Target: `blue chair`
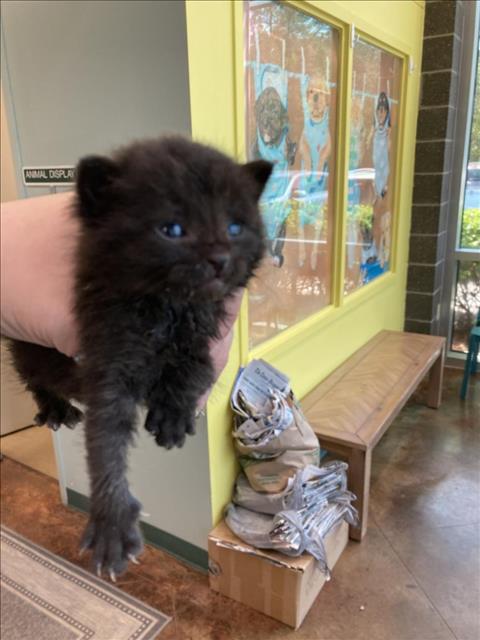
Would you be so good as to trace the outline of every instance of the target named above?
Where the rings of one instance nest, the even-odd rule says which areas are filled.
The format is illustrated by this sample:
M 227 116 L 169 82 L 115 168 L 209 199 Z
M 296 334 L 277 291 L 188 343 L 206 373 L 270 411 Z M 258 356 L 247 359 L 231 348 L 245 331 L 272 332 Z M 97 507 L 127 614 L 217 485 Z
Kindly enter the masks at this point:
M 460 395 L 461 399 L 464 400 L 466 396 L 469 378 L 470 374 L 476 374 L 477 370 L 477 364 L 480 342 L 480 310 L 478 310 L 476 324 L 471 330 L 469 340 L 469 348 L 465 364 L 464 375 Z

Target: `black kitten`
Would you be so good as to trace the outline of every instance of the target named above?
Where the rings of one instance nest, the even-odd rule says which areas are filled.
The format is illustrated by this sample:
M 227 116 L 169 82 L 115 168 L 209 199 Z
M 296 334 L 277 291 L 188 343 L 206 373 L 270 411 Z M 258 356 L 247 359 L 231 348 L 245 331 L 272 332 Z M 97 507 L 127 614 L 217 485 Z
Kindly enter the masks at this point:
M 128 446 L 133 434 L 137 404 L 145 404 L 148 410 L 145 426 L 161 447 L 183 446 L 186 434 L 193 434 L 197 401 L 212 384 L 214 374 L 209 352 L 209 341 L 217 336 L 225 311 L 225 300 L 240 287 L 244 287 L 262 258 L 264 247 L 263 231 L 257 203 L 273 165 L 261 160 L 240 166 L 214 149 L 177 137 L 136 143 L 111 158 L 87 157 L 78 164 L 76 213 L 83 224 L 76 261 L 76 315 L 80 330 L 81 357 L 78 363 L 54 350 L 17 341 L 10 343 L 16 366 L 40 407 L 36 421 L 56 428 L 62 424 L 73 426 L 82 416 L 69 402 L 69 398 L 77 398 L 86 404 L 86 437 L 91 488 L 91 513 L 82 546 L 93 550 L 93 560 L 98 572 L 105 568 L 111 575 L 121 573 L 143 547 L 138 525 L 139 503 L 131 496 L 126 478 Z

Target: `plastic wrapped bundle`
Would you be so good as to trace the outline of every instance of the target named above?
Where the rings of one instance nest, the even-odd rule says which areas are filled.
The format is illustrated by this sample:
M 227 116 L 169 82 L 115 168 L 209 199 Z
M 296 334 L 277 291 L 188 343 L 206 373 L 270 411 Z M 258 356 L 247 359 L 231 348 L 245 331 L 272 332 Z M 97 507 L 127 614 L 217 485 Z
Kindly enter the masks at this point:
M 357 513 L 351 503 L 356 497 L 347 490 L 346 464 L 337 460 L 319 468 L 319 447 L 317 437 L 308 423 L 295 399 L 287 377 L 264 361 L 255 360 L 239 373 L 232 395 L 232 407 L 236 415 L 233 435 L 238 458 L 243 471 L 237 478 L 233 503 L 228 505 L 225 516 L 226 523 L 239 538 L 260 549 L 273 549 L 292 556 L 298 556 L 307 550 L 317 559 L 323 572 L 329 576 L 324 540 L 330 531 L 342 520 L 356 525 Z
M 296 403 L 292 393 L 286 396 L 276 390 L 270 393 L 271 403 L 270 413 L 263 417 L 251 417 L 241 422 L 239 417 L 233 435 L 240 464 L 251 485 L 256 491 L 274 493 L 282 492 L 287 488 L 290 479 L 301 469 L 308 465 L 318 465 L 320 451 L 317 437 L 303 415 Z
M 242 473 L 238 476 L 235 487 L 233 502 L 238 505 L 256 512 L 274 515 L 280 511 L 287 510 L 298 510 L 315 505 L 319 507 L 339 491 L 345 491 L 347 480 L 346 476 L 347 464 L 339 461 L 333 461 L 321 467 L 309 465 L 299 470 L 293 475 L 287 479 L 287 484 L 283 491 L 276 493 L 259 493 L 252 488 L 246 476 Z
M 233 433 L 236 449 L 241 456 L 249 456 L 253 458 L 274 457 L 286 450 L 303 450 L 311 448 L 318 448 L 318 439 L 303 415 L 291 391 L 287 396 L 276 390 L 271 390 L 269 396 L 272 402 L 272 409 L 268 415 L 260 416 L 256 415 L 245 419 L 241 417 L 236 417 L 236 427 Z
M 270 532 L 273 527 L 273 516 L 254 512 L 231 503 L 226 507 L 225 514 L 225 522 L 235 535 L 254 547 L 262 549 L 269 549 L 273 548 L 270 536 Z
M 351 505 L 351 501 L 357 498 L 349 492 L 338 492 L 338 495 L 328 502 L 318 511 L 314 508 L 306 508 L 299 511 L 286 511 L 278 513 L 274 518 L 273 527 L 269 534 L 275 549 L 289 555 L 296 556 L 307 551 L 317 559 L 323 572 L 329 578 L 330 572 L 327 562 L 324 540 L 329 533 L 337 524 L 343 520 L 352 525 L 358 525 L 358 515 L 356 509 Z
M 350 524 L 357 524 L 357 512 L 351 504 L 354 496 L 348 492 L 340 492 L 331 502 L 325 501 L 319 510 L 314 507 L 302 509 L 298 511 L 288 510 L 282 511 L 273 516 L 254 512 L 230 503 L 226 509 L 225 520 L 230 529 L 240 538 L 253 546 L 263 549 L 272 549 L 291 556 L 299 556 L 305 551 L 311 553 L 318 561 L 322 570 L 328 578 L 330 573 L 327 563 L 324 540 L 328 534 L 340 521 L 345 520 Z
M 265 446 L 270 440 L 277 437 L 292 424 L 293 414 L 287 402 L 287 394 L 279 389 L 269 388 L 266 394 L 267 401 L 259 408 L 249 402 L 242 389 L 238 389 L 234 407 L 237 411 L 239 427 L 235 436 L 243 441 L 245 445 Z M 242 428 L 244 422 L 251 423 Z

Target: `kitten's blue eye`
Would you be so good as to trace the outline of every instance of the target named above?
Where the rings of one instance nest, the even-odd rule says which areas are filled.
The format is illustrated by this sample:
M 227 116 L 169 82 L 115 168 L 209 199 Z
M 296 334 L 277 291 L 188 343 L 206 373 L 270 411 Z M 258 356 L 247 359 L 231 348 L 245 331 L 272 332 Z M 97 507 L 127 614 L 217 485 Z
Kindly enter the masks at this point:
M 234 237 L 238 236 L 242 233 L 243 229 L 243 225 L 241 223 L 237 223 L 233 222 L 235 223 L 230 223 L 228 226 L 228 232 L 229 236 Z
M 184 229 L 180 224 L 176 223 L 170 223 L 161 227 L 161 233 L 166 236 L 170 238 L 178 238 L 183 237 L 186 233 Z

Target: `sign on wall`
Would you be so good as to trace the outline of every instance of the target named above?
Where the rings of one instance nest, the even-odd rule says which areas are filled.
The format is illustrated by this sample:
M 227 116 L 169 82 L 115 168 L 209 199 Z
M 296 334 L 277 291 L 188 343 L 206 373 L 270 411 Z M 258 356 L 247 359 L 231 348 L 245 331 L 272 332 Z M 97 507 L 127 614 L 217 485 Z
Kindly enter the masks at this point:
M 23 181 L 25 186 L 50 186 L 73 185 L 75 182 L 75 166 L 50 166 L 48 167 L 23 167 L 22 169 Z

